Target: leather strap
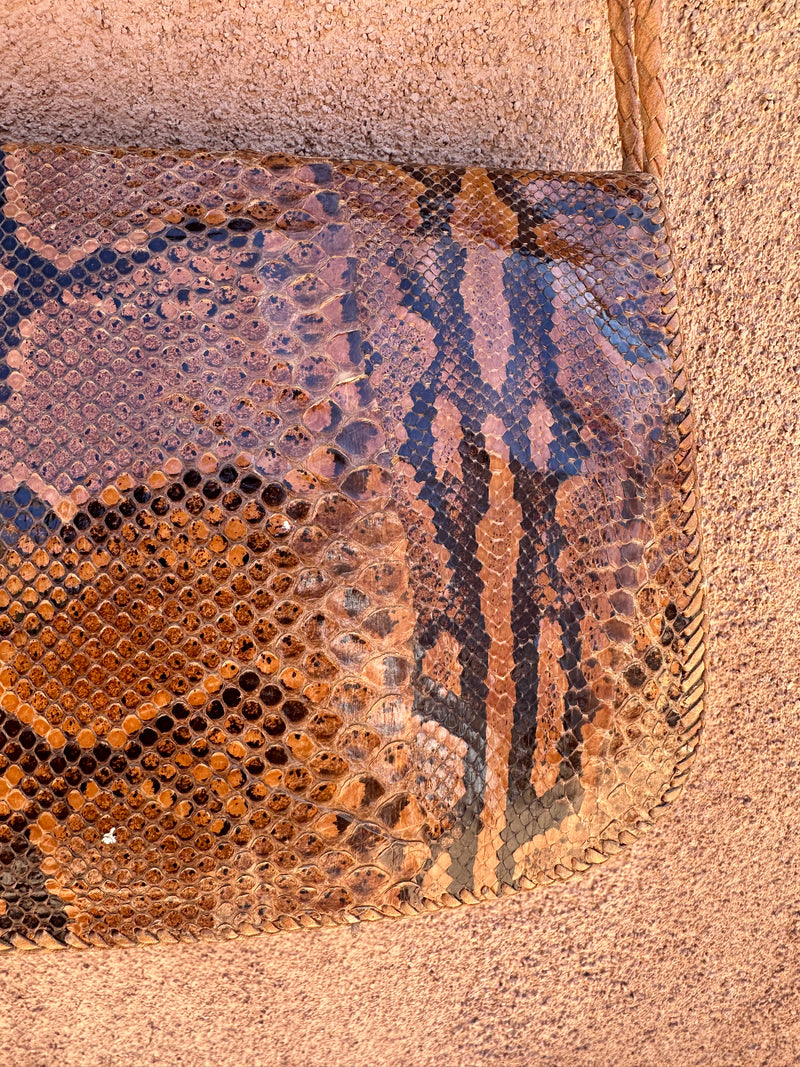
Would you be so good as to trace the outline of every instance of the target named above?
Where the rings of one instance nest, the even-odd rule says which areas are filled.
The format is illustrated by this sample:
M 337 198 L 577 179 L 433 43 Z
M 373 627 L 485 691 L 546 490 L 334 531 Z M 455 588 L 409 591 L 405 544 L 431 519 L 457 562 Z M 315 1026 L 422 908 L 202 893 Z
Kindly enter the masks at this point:
M 608 0 L 612 60 L 615 74 L 615 86 L 624 171 L 645 171 L 663 180 L 666 163 L 666 103 L 662 72 L 662 0 Z

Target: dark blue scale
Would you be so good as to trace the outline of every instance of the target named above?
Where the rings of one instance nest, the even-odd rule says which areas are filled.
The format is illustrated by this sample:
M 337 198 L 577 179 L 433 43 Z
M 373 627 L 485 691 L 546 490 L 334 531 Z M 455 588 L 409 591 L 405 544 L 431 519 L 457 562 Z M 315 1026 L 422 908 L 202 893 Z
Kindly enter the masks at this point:
M 435 718 L 469 745 L 465 794 L 455 818 L 465 826 L 457 842 L 449 847 L 452 876 L 469 887 L 476 850 L 485 790 L 486 714 L 489 638 L 482 620 L 480 566 L 477 560 L 477 526 L 487 511 L 490 470 L 481 430 L 488 414 L 501 419 L 523 528 L 512 598 L 516 701 L 512 734 L 506 821 L 496 874 L 502 881 L 514 880 L 514 850 L 536 833 L 579 810 L 582 726 L 593 717 L 597 703 L 580 666 L 582 604 L 558 571 L 557 560 L 568 542 L 556 519 L 556 495 L 561 482 L 581 472 L 590 450 L 580 435 L 585 423 L 558 382 L 558 350 L 552 338 L 554 289 L 551 259 L 537 240 L 536 228 L 559 212 L 570 214 L 585 207 L 586 191 L 576 189 L 574 198 L 563 197 L 558 204 L 530 204 L 519 181 L 506 173 L 490 174 L 498 196 L 516 213 L 519 233 L 504 263 L 504 284 L 513 333 L 505 379 L 499 391 L 484 381 L 474 353 L 474 336 L 461 294 L 467 252 L 453 237 L 449 221 L 464 172 L 453 171 L 443 179 L 422 170 L 411 172 L 427 188 L 418 198 L 421 220 L 417 233 L 434 239 L 437 287 L 413 264 L 394 254 L 388 262 L 399 274 L 404 305 L 434 327 L 436 354 L 423 378 L 411 387 L 412 406 L 405 419 L 407 437 L 399 452 L 414 468 L 420 497 L 431 507 L 438 540 L 447 550 L 453 576 L 448 594 L 453 610 L 418 633 L 419 663 L 445 627 L 460 645 L 461 699 L 442 699 L 423 685 L 417 695 L 420 713 Z M 544 577 L 555 594 L 563 640 L 559 664 L 568 682 L 557 749 L 562 757 L 555 786 L 539 798 L 529 782 L 535 752 L 538 709 L 538 639 L 544 605 L 538 600 L 544 558 Z M 460 485 L 435 475 L 433 425 L 438 403 L 445 396 L 461 415 L 460 458 L 464 475 Z M 550 413 L 553 438 L 546 469 L 536 469 L 531 459 L 527 417 L 536 400 L 544 400 Z M 624 319 L 600 306 L 598 326 L 629 363 L 640 360 L 641 339 Z M 613 450 L 613 440 L 597 444 Z

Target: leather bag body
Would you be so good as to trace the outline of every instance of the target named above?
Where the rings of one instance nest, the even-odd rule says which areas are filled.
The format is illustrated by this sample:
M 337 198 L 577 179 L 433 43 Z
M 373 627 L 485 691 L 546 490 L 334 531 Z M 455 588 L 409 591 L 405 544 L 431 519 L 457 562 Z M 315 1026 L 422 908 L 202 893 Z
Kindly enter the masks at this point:
M 0 942 L 7 947 L 108 945 L 219 937 L 407 914 L 482 900 L 562 879 L 626 845 L 679 793 L 701 726 L 704 657 L 703 594 L 689 391 L 683 370 L 664 204 L 653 164 L 602 174 L 565 174 L 222 154 L 7 145 L 2 155 L 0 296 Z

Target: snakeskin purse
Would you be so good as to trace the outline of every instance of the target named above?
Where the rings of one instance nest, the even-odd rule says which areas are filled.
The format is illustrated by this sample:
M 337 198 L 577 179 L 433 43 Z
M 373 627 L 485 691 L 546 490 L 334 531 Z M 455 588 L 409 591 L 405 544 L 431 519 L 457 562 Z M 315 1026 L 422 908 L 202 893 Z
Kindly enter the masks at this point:
M 704 634 L 690 400 L 680 354 L 675 289 L 659 178 L 664 162 L 658 2 L 635 0 L 635 35 L 627 0 L 610 0 L 612 42 L 624 160 L 621 173 L 566 174 L 202 153 L 7 146 L 3 153 L 0 307 L 0 943 L 6 947 L 109 945 L 216 938 L 436 910 L 561 880 L 629 844 L 678 793 L 697 743 L 702 711 Z

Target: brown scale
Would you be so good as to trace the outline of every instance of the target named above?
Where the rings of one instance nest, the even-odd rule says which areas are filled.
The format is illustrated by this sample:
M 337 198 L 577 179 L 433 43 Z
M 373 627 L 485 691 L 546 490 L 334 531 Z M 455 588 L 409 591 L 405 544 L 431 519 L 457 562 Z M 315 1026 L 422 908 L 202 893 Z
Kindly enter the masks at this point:
M 404 913 L 560 879 L 625 844 L 677 790 L 694 747 L 701 709 L 703 636 L 690 425 L 674 317 L 674 292 L 659 195 L 650 177 L 517 174 L 291 159 L 10 147 L 5 154 L 0 353 L 9 371 L 0 388 L 0 941 L 7 945 L 112 943 L 247 932 Z
M 363 515 L 345 495 L 321 492 L 317 479 L 297 475 L 298 494 L 231 465 L 209 472 L 209 462 L 171 481 L 160 475 L 128 491 L 106 490 L 104 506 L 93 502 L 34 554 L 33 568 L 49 577 L 38 584 L 51 598 L 34 606 L 53 623 L 37 628 L 35 640 L 6 642 L 3 706 L 43 739 L 35 748 L 37 770 L 25 780 L 7 770 L 5 801 L 12 810 L 25 810 L 27 797 L 39 810 L 29 837 L 44 855 L 47 891 L 64 901 L 74 934 L 131 935 L 163 921 L 169 930 L 210 926 L 214 920 L 257 924 L 305 909 L 335 910 L 364 903 L 388 903 L 428 857 L 427 840 L 440 834 L 439 818 L 457 798 L 458 757 L 413 721 L 401 697 L 410 613 L 403 603 L 402 559 L 394 569 L 387 559 L 403 530 L 384 510 Z M 430 762 L 442 769 L 441 780 L 428 795 L 419 795 L 420 770 Z M 86 874 L 88 863 L 114 874 L 95 884 Z M 331 533 L 347 535 L 347 565 Z M 228 907 L 230 881 L 245 886 Z M 0 632 L 14 627 L 10 615 L 2 615 Z

